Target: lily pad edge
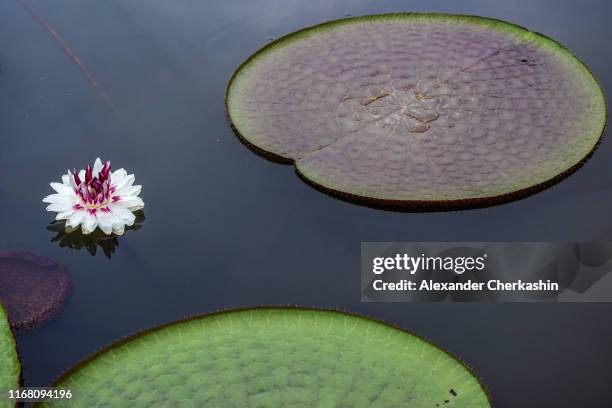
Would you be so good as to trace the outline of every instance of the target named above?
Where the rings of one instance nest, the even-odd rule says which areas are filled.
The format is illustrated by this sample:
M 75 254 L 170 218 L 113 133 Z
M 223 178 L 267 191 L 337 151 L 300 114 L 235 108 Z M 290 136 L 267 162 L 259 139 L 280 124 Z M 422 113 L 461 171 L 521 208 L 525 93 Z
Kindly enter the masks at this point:
M 72 283 L 69 270 L 66 265 L 52 259 L 37 255 L 28 251 L 20 249 L 2 249 L 0 252 L 0 259 L 6 258 L 11 259 L 17 259 L 44 268 L 57 268 L 59 272 L 67 277 L 67 281 L 65 289 L 61 295 L 56 301 L 52 308 L 44 310 L 36 315 L 31 316 L 28 320 L 23 321 L 11 326 L 11 329 L 16 331 L 19 330 L 28 331 L 43 325 L 60 314 L 64 307 L 72 292 Z
M 228 314 L 252 311 L 257 310 L 296 310 L 316 312 L 325 312 L 351 316 L 380 324 L 395 329 L 412 336 L 432 346 L 456 361 L 477 381 L 487 399 L 489 406 L 493 406 L 490 393 L 484 382 L 470 366 L 460 358 L 432 341 L 401 326 L 378 318 L 338 308 L 333 308 L 293 305 L 263 305 L 259 306 L 231 308 L 187 316 L 187 317 L 145 329 L 127 336 L 102 348 L 83 359 L 78 363 L 61 374 L 51 383 L 50 387 L 58 387 L 63 381 L 95 359 L 105 353 L 128 343 L 139 338 L 166 328 L 196 320 Z M 43 407 L 44 403 L 36 403 L 33 407 Z
M 588 66 L 569 49 L 551 37 L 511 22 L 496 18 L 465 14 L 417 12 L 400 12 L 396 13 L 382 13 L 347 17 L 329 21 L 303 28 L 285 35 L 274 41 L 265 45 L 248 57 L 231 75 L 225 93 L 225 113 L 230 126 L 241 142 L 254 152 L 269 161 L 281 164 L 293 164 L 297 174 L 304 182 L 317 190 L 340 200 L 377 209 L 412 212 L 445 211 L 461 210 L 487 207 L 519 200 L 542 191 L 559 183 L 580 169 L 591 157 L 601 143 L 606 130 L 608 113 L 606 98 L 601 83 Z M 374 198 L 338 190 L 318 183 L 309 176 L 308 171 L 300 168 L 299 159 L 285 157 L 259 147 L 249 139 L 232 118 L 231 111 L 232 87 L 247 66 L 276 48 L 331 27 L 362 21 L 410 19 L 451 20 L 479 25 L 507 32 L 515 36 L 536 41 L 555 52 L 562 54 L 564 59 L 577 66 L 592 78 L 603 103 L 602 123 L 598 126 L 599 137 L 589 152 L 579 161 L 569 168 L 548 180 L 532 186 L 500 195 L 450 200 L 402 200 Z
M 8 314 L 3 306 L 0 302 L 0 319 L 6 320 L 8 330 L 12 339 L 13 348 L 15 357 L 15 361 L 14 362 L 18 365 L 19 369 L 19 375 L 17 380 L 17 384 L 19 388 L 24 386 L 23 376 L 23 372 L 18 347 L 17 349 L 17 344 L 15 336 L 10 326 L 8 318 Z M 24 405 L 19 402 L 15 402 L 14 407 L 19 407 Z M 5 389 L 0 391 L 6 391 Z

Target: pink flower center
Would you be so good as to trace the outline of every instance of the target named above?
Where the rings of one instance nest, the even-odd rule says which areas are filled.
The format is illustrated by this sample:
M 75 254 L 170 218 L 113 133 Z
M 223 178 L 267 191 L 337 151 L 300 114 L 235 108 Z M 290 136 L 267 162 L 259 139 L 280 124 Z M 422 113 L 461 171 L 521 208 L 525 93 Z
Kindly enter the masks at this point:
M 85 173 L 85 180 L 81 180 L 76 170 L 73 171 L 73 176 L 76 184 L 75 191 L 86 208 L 94 209 L 106 204 L 111 198 L 111 194 L 114 190 L 111 186 L 110 173 L 111 165 L 110 161 L 107 161 L 96 177 L 93 177 L 93 170 L 88 164 Z

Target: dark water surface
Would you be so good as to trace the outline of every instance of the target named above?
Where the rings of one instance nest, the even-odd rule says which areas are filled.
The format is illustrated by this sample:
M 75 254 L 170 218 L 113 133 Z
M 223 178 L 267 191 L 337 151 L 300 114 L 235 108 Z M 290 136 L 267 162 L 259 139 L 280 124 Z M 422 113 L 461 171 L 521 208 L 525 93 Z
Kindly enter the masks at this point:
M 0 1 L 0 143 L 1 247 L 24 249 L 63 262 L 72 270 L 73 292 L 61 315 L 47 325 L 17 336 L 28 385 L 44 385 L 82 358 L 122 336 L 187 315 L 240 306 L 290 304 L 337 307 L 380 317 L 426 336 L 463 358 L 485 380 L 498 407 L 612 407 L 612 343 L 611 304 L 360 304 L 359 259 L 360 241 L 612 240 L 612 160 L 612 144 L 606 138 L 594 156 L 579 172 L 555 187 L 520 201 L 486 209 L 441 213 L 397 213 L 368 208 L 333 199 L 309 187 L 296 176 L 292 167 L 269 162 L 243 147 L 226 122 L 223 103 L 225 85 L 233 70 L 249 55 L 271 39 L 299 28 L 342 16 L 391 11 L 449 11 L 483 15 L 506 19 L 552 36 L 568 46 L 592 68 L 607 92 L 612 91 L 611 3 L 603 1 L 348 1 L 274 0 L 267 1 L 7 0 Z M 143 184 L 146 219 L 141 230 L 128 232 L 110 260 L 103 255 L 59 247 L 46 227 L 52 218 L 40 201 L 66 168 L 81 167 L 100 156 L 135 173 L 137 184 Z M 65 51 L 69 48 L 81 65 Z

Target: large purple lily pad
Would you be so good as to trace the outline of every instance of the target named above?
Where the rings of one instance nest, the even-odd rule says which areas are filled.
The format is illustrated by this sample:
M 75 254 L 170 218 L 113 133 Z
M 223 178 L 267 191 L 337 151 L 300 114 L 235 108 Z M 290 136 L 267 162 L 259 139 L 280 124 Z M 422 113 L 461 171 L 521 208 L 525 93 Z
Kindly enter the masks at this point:
M 66 267 L 52 260 L 40 257 L 25 251 L 0 251 L 0 301 L 4 306 L 8 314 L 11 327 L 16 328 L 31 328 L 51 318 L 62 306 L 70 291 L 70 275 Z
M 294 162 L 300 175 L 324 190 L 374 202 L 411 205 L 470 204 L 493 203 L 526 195 L 552 184 L 579 166 L 595 148 L 602 134 L 606 117 L 605 100 L 600 86 L 587 67 L 568 50 L 552 39 L 507 22 L 480 17 L 442 14 L 416 14 L 411 13 L 357 17 L 329 22 L 290 34 L 270 44 L 252 56 L 236 71 L 229 84 L 226 96 L 228 114 L 236 131 L 247 142 L 265 153 Z

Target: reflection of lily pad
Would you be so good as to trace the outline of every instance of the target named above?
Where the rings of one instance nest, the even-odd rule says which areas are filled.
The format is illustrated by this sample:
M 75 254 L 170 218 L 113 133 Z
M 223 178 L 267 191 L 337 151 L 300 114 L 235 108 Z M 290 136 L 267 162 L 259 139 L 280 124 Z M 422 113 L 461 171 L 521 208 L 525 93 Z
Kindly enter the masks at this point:
M 118 343 L 87 360 L 63 376 L 56 385 L 73 391 L 74 399 L 69 402 L 60 402 L 57 406 L 118 406 L 147 407 L 151 406 L 270 407 L 395 407 L 399 406 L 432 407 L 436 406 L 476 408 L 489 406 L 487 394 L 478 380 L 459 360 L 437 347 L 412 334 L 372 320 L 337 312 L 291 308 L 264 308 L 221 313 L 193 318 L 139 334 Z
M 427 205 L 444 204 L 485 204 L 522 196 L 548 186 L 579 166 L 596 146 L 605 124 L 605 102 L 601 88 L 586 66 L 564 47 L 550 38 L 509 23 L 481 17 L 438 14 L 391 14 L 351 18 L 329 22 L 288 35 L 268 45 L 248 59 L 235 73 L 227 89 L 226 102 L 230 119 L 237 132 L 251 145 L 278 158 L 294 161 L 299 173 L 311 182 L 327 191 L 378 203 Z
M 24 251 L 5 251 L 0 253 L 0 300 L 5 306 L 9 316 L 10 323 L 13 328 L 30 328 L 49 319 L 59 310 L 68 295 L 70 287 L 70 276 L 66 267 L 52 260 L 40 257 Z
M 0 408 L 8 408 L 13 406 L 13 402 L 7 399 L 6 391 L 18 388 L 20 384 L 21 372 L 20 364 L 16 350 L 16 344 L 4 308 L 0 304 L 0 390 L 3 394 L 0 398 Z

